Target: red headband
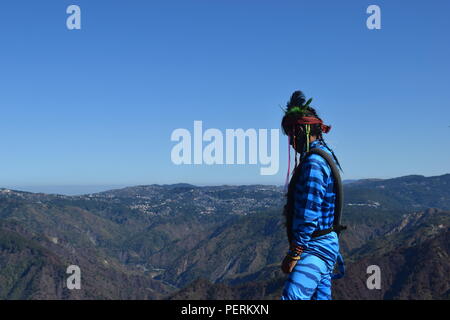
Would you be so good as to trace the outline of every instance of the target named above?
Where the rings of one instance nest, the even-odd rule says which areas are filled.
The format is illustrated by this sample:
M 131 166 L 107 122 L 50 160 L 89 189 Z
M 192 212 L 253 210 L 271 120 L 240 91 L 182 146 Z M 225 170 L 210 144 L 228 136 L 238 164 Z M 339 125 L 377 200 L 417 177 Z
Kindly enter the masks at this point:
M 331 130 L 331 126 L 325 125 L 320 119 L 313 117 L 302 117 L 295 121 L 295 123 L 300 124 L 320 124 L 323 133 L 327 133 Z

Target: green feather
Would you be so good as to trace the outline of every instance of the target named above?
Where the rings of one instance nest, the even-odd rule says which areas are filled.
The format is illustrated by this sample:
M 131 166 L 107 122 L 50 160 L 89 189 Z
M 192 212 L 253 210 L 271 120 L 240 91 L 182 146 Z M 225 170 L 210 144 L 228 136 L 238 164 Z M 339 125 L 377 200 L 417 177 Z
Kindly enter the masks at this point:
M 313 100 L 313 98 L 311 98 L 306 102 L 305 107 L 309 107 L 310 104 Z
M 311 98 L 302 106 L 296 106 L 291 108 L 287 110 L 285 110 L 285 115 L 298 114 L 303 115 L 308 111 L 307 109 L 312 101 L 313 101 L 313 98 Z
M 297 106 L 292 108 L 286 112 L 286 115 L 297 114 L 303 115 L 307 110 L 303 107 L 299 107 Z
M 297 106 L 292 108 L 288 111 L 289 115 L 291 113 L 301 113 L 302 111 L 300 107 Z

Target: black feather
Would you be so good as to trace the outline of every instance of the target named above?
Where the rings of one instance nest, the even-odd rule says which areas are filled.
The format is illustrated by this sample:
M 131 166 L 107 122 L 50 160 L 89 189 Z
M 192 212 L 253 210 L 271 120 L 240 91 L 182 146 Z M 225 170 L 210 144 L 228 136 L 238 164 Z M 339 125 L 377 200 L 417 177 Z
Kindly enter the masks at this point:
M 305 105 L 306 99 L 302 91 L 295 91 L 292 95 L 290 100 L 287 104 L 287 111 L 294 107 L 301 107 Z

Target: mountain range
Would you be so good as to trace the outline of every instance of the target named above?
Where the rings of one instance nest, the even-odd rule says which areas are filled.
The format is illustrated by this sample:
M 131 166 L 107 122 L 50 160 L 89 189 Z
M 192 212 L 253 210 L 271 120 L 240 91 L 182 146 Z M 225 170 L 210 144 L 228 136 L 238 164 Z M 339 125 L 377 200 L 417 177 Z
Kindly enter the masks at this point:
M 78 196 L 23 192 L 0 188 L 0 299 L 278 299 L 286 278 L 278 268 L 287 248 L 281 209 L 286 199 L 282 187 L 257 185 L 200 187 L 188 184 L 137 186 Z M 339 299 L 450 299 L 449 219 L 450 207 L 450 174 L 434 177 L 408 176 L 391 179 L 371 179 L 346 182 L 344 187 L 345 197 L 343 223 L 350 227 L 341 235 L 341 249 L 347 265 L 347 277 L 335 281 L 333 297 Z M 380 266 L 382 283 L 381 290 L 369 290 L 366 285 L 367 267 L 374 264 Z M 81 270 L 81 290 L 69 290 L 66 286 L 68 265 L 78 265 Z

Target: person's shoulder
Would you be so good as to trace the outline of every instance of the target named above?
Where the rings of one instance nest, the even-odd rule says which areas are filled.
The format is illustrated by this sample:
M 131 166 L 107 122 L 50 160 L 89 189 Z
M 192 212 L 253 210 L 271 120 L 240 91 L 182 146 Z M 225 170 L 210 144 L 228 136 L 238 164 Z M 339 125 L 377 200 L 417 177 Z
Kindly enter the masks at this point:
M 328 163 L 322 156 L 318 154 L 313 153 L 304 159 L 304 166 L 311 169 L 316 170 L 322 171 L 326 176 L 329 176 L 331 172 L 331 169 Z
M 327 161 L 320 155 L 315 153 L 311 153 L 304 159 L 304 163 L 310 165 L 326 166 L 327 165 Z
M 324 160 L 320 155 L 314 154 L 312 154 L 308 156 L 303 160 L 303 165 L 306 167 L 320 168 L 325 165 Z

